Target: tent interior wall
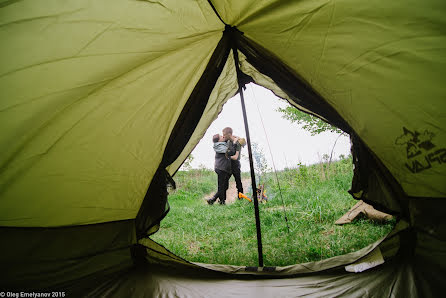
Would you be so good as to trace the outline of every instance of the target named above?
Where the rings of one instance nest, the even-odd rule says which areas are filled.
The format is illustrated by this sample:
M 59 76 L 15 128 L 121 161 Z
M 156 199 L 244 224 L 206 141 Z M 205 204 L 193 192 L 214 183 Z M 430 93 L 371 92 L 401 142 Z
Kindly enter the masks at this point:
M 440 0 L 395 2 L 380 0 L 359 3 L 352 0 L 283 1 L 273 0 L 188 1 L 82 0 L 0 0 L 0 147 L 2 151 L 0 158 L 0 262 L 3 273 L 0 282 L 0 291 L 62 291 L 74 296 L 232 297 L 357 296 L 433 297 L 446 290 L 446 165 L 446 93 L 443 80 L 446 74 L 446 2 Z M 238 85 L 252 82 L 267 88 L 299 109 L 310 113 L 342 129 L 351 135 L 354 167 L 351 195 L 400 218 L 395 229 L 383 239 L 356 252 L 316 262 L 279 267 L 251 267 L 192 263 L 182 259 L 150 239 L 169 210 L 167 187 L 175 173 L 221 111 L 225 102 L 237 93 Z M 360 273 L 345 272 L 344 267 L 378 251 L 384 256 L 385 264 Z M 236 48 L 243 81 L 238 82 L 233 52 Z

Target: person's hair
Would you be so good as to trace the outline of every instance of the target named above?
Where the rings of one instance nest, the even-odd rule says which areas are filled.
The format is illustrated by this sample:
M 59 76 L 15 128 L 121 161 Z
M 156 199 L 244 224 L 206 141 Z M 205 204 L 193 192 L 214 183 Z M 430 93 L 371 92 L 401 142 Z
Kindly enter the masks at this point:
M 218 142 L 220 137 L 220 135 L 219 134 L 215 134 L 212 139 L 214 143 Z
M 233 131 L 231 127 L 227 127 L 223 129 L 223 134 L 228 134 L 232 135 Z

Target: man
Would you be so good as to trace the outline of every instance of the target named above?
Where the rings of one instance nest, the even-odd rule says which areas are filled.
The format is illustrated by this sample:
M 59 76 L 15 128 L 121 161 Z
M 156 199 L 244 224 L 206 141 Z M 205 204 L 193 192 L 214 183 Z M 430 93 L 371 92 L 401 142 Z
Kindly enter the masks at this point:
M 238 193 L 237 192 L 237 197 L 238 199 L 238 194 L 239 192 L 243 193 L 243 186 L 241 180 L 241 166 L 240 162 L 241 152 L 241 147 L 245 145 L 245 140 L 238 137 L 232 135 L 233 133 L 232 129 L 230 127 L 226 127 L 223 131 L 223 135 L 228 139 L 232 140 L 233 143 L 235 148 L 235 153 L 231 158 L 231 173 L 229 177 L 234 176 Z
M 217 134 L 213 136 L 215 155 L 215 162 L 214 169 L 217 174 L 218 180 L 218 188 L 216 194 L 211 198 L 207 200 L 207 203 L 211 205 L 218 199 L 220 204 L 224 205 L 226 200 L 226 191 L 228 188 L 229 182 L 229 178 L 231 174 L 231 161 L 230 157 L 235 154 L 234 146 L 231 140 L 228 139 L 224 136 Z

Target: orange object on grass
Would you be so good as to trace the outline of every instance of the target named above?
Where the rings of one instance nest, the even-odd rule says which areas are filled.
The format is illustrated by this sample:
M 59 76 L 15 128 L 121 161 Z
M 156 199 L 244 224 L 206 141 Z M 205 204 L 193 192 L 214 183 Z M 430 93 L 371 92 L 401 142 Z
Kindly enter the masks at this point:
M 243 198 L 249 201 L 250 203 L 252 200 L 250 198 L 243 194 L 244 193 L 239 192 L 239 193 L 238 197 L 241 198 Z

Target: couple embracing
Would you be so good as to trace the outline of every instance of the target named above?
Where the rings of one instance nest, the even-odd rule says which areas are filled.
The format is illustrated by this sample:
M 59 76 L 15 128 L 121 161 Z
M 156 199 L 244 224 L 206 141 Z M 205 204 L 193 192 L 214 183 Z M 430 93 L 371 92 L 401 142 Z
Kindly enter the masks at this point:
M 218 189 L 214 196 L 206 201 L 211 205 L 218 199 L 220 204 L 225 204 L 226 198 L 226 191 L 229 185 L 229 180 L 232 174 L 235 179 L 238 192 L 243 192 L 243 188 L 241 180 L 240 159 L 240 155 L 241 147 L 245 145 L 245 140 L 232 135 L 232 128 L 228 127 L 223 129 L 223 135 L 216 134 L 213 137 L 215 156 L 215 164 L 214 168 L 218 178 Z

